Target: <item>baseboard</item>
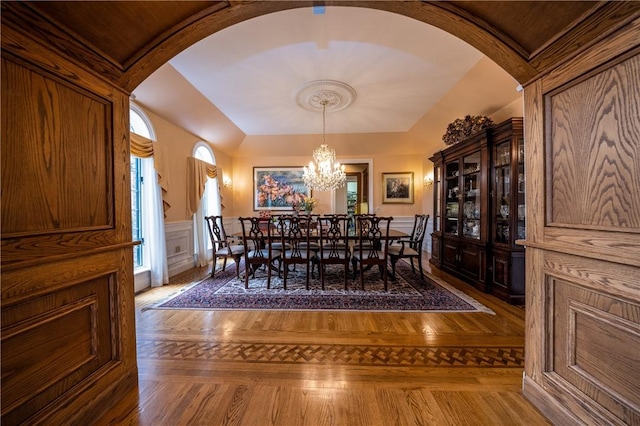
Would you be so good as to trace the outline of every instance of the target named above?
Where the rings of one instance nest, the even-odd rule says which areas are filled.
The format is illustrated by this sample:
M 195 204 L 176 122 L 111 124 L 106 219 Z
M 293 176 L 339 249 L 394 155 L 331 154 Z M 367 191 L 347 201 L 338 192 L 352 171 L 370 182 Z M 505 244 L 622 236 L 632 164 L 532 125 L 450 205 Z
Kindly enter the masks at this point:
M 116 375 L 113 370 L 97 380 L 106 381 L 112 380 L 108 385 L 102 386 L 91 385 L 78 387 L 62 397 L 42 411 L 29 419 L 27 423 L 32 424 L 54 425 L 71 424 L 83 425 L 94 424 L 97 419 L 106 414 L 109 409 L 117 403 L 129 392 L 138 389 L 138 368 L 134 366 L 125 372 Z M 123 370 L 121 365 L 115 369 Z
M 196 259 L 192 256 L 189 258 L 184 258 L 176 262 L 169 265 L 168 273 L 170 278 L 176 275 L 196 267 Z

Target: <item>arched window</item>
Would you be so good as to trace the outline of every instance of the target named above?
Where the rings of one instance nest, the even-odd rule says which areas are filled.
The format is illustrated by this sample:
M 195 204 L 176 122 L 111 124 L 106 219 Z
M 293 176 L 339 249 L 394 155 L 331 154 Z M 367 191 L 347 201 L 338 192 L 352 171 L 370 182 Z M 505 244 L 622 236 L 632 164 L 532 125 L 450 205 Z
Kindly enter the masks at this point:
M 221 177 L 217 178 L 213 180 L 209 179 L 207 183 L 203 197 L 203 212 L 205 216 L 216 215 L 221 215 L 221 205 L 220 200 L 219 185 Z M 214 155 L 210 147 L 205 142 L 200 142 L 195 145 L 193 156 L 198 159 L 213 165 L 216 164 Z
M 208 179 L 202 199 L 202 212 L 204 216 L 219 215 L 221 214 L 221 205 L 219 189 L 219 180 L 222 177 L 217 177 L 214 179 Z M 198 159 L 213 165 L 215 165 L 215 157 L 210 147 L 205 142 L 199 142 L 194 146 L 193 156 Z M 205 228 L 205 235 L 202 236 L 206 242 L 207 251 L 212 249 L 212 244 Z
M 134 268 L 141 268 L 148 267 L 149 261 L 149 255 L 144 245 L 146 233 L 143 219 L 145 210 L 150 207 L 145 205 L 146 196 L 144 191 L 148 188 L 144 185 L 145 177 L 152 179 L 148 175 L 147 167 L 143 164 L 143 160 L 139 157 L 131 156 L 131 202 L 132 224 L 132 233 L 133 241 L 139 241 L 142 243 L 134 246 Z M 155 137 L 152 126 L 143 111 L 133 104 L 130 105 L 130 131 L 151 140 L 155 140 Z

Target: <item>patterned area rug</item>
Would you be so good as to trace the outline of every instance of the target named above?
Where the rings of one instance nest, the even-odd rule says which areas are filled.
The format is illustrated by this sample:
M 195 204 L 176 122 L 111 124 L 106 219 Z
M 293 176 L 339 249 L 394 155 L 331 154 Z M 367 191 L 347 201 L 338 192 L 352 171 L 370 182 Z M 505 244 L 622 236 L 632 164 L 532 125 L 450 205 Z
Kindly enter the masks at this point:
M 288 275 L 286 291 L 281 279 L 273 272 L 270 289 L 266 289 L 266 272 L 260 268 L 256 273 L 256 277 L 249 280 L 249 289 L 244 289 L 244 262 L 241 263 L 241 279 L 236 278 L 234 264 L 228 265 L 224 272 L 218 270 L 214 279 L 207 278 L 185 289 L 154 306 L 155 309 L 258 310 L 330 310 L 394 312 L 400 311 L 437 312 L 482 312 L 494 314 L 491 310 L 467 295 L 434 276 L 426 273 L 424 281 L 420 278 L 419 273 L 413 273 L 409 265 L 401 260 L 396 267 L 396 280 L 388 278 L 388 291 L 384 292 L 384 285 L 377 267 L 364 273 L 365 291 L 361 290 L 359 278 L 349 277 L 349 289 L 345 290 L 342 266 L 327 265 L 325 277 L 325 291 L 321 290 L 320 277 L 310 278 L 310 290 L 305 289 L 305 276 L 300 266 L 300 272 L 292 271 Z

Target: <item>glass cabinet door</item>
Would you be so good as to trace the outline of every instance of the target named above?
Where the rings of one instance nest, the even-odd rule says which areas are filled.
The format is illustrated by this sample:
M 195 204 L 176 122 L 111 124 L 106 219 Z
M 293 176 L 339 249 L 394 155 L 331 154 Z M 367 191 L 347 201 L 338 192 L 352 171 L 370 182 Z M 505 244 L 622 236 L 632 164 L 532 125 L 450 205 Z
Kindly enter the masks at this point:
M 453 161 L 455 162 L 446 163 L 445 168 L 444 194 L 445 200 L 445 222 L 443 232 L 454 235 L 459 235 L 459 190 L 459 161 Z
M 462 232 L 464 237 L 476 239 L 480 239 L 481 200 L 480 187 L 480 164 L 481 156 L 479 151 L 463 158 L 463 186 L 462 195 L 463 193 Z
M 437 232 L 441 231 L 441 219 L 440 215 L 441 209 L 441 194 L 440 189 L 441 185 L 440 176 L 440 167 L 434 167 L 434 183 L 433 187 L 434 193 L 434 231 Z
M 498 243 L 510 244 L 510 216 L 511 189 L 510 174 L 511 166 L 511 141 L 508 141 L 495 146 L 494 157 L 494 181 L 495 196 L 493 203 L 495 222 L 494 220 L 493 240 Z
M 518 149 L 518 161 L 517 204 L 518 202 L 517 211 L 517 231 L 516 239 L 526 239 L 525 214 L 525 185 L 524 162 L 524 140 L 521 136 L 517 141 Z

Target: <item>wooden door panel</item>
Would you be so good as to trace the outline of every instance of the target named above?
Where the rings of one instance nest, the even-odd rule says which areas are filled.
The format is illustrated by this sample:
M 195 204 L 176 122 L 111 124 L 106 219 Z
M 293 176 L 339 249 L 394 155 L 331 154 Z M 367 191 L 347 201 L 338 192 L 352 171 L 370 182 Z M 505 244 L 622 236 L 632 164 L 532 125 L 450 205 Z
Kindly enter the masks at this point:
M 445 239 L 444 242 L 443 258 L 442 260 L 444 265 L 446 265 L 451 268 L 457 268 L 458 262 L 458 247 L 457 243 Z
M 549 172 L 547 200 L 547 219 L 549 226 L 562 226 L 570 228 L 603 229 L 640 233 L 640 202 L 637 185 L 640 180 L 639 138 L 640 120 L 636 97 L 640 91 L 640 55 L 636 55 L 599 74 L 546 97 L 549 109 L 549 140 L 547 166 Z M 581 105 L 580 114 L 566 114 L 577 105 Z M 616 119 L 611 121 L 608 111 L 616 111 Z M 584 99 L 590 100 L 589 107 L 584 107 Z
M 492 288 L 492 292 L 503 297 L 508 296 L 508 285 L 510 278 L 509 253 L 503 253 L 497 254 L 497 253 L 493 255 L 492 268 L 493 266 Z
M 476 280 L 480 279 L 481 257 L 481 251 L 476 247 L 468 244 L 462 246 L 460 252 L 460 269 L 463 273 Z
M 553 300 L 552 350 L 549 355 L 553 361 L 550 367 L 559 377 L 554 380 L 561 381 L 574 392 L 586 395 L 592 401 L 605 407 L 619 419 L 628 419 L 630 424 L 636 424 L 640 419 L 640 363 L 637 351 L 640 347 L 640 304 L 615 299 L 600 291 L 596 291 L 578 286 L 568 280 L 548 276 L 548 284 Z
M 622 27 L 608 40 L 602 40 L 588 47 L 566 67 L 562 66 L 525 88 L 525 154 L 527 163 L 526 302 L 527 319 L 526 360 L 523 393 L 554 423 L 589 424 L 640 424 L 640 384 L 638 357 L 640 349 L 640 201 L 638 187 L 640 175 L 640 140 L 637 136 L 640 123 L 638 115 L 640 52 L 637 17 L 634 24 Z
M 137 381 L 135 343 L 129 156 L 128 94 L 106 84 L 102 79 L 67 63 L 53 50 L 38 50 L 39 61 L 30 62 L 29 51 L 3 41 L 14 39 L 3 18 L 1 163 L 2 219 L 1 281 L 0 286 L 2 401 L 1 412 L 3 424 L 37 423 L 46 424 L 89 424 L 92 418 L 122 396 L 121 390 L 133 390 Z
M 33 412 L 43 408 L 77 384 L 86 379 L 115 358 L 116 329 L 112 325 L 111 313 L 114 309 L 116 273 L 78 283 L 61 290 L 23 302 L 2 306 L 2 375 L 3 389 L 12 391 L 3 393 L 2 416 L 5 422 L 16 424 L 26 420 Z
M 440 257 L 441 243 L 441 237 L 432 234 L 432 244 L 431 257 L 432 263 L 439 264 L 440 260 L 441 261 Z
M 3 132 L 11 141 L 3 140 L 1 155 L 2 177 L 2 230 L 4 238 L 33 234 L 80 230 L 113 228 L 113 177 L 112 156 L 113 148 L 111 130 L 112 113 L 110 103 L 43 72 L 38 72 L 4 57 L 2 63 L 2 109 L 12 113 L 2 115 Z

